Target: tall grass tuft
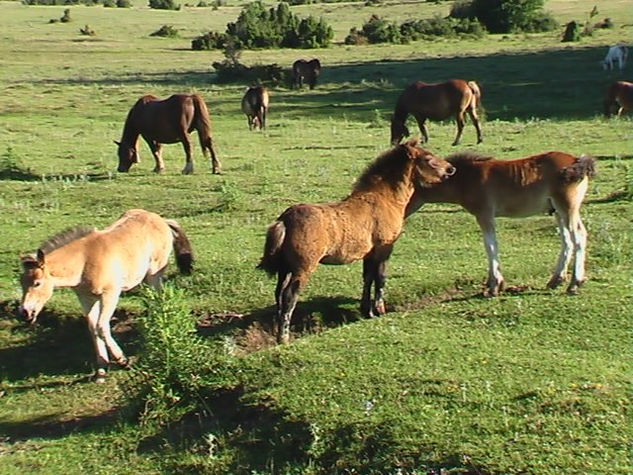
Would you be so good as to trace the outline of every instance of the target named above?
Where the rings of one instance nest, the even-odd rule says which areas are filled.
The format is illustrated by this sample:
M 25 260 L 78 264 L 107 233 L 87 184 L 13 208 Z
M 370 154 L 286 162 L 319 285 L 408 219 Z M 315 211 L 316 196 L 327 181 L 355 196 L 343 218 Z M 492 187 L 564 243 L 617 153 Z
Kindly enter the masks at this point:
M 200 392 L 203 387 L 206 391 L 232 384 L 225 376 L 231 374 L 231 359 L 221 343 L 208 344 L 196 333 L 195 320 L 183 291 L 167 285 L 162 292 L 147 290 L 144 296 L 146 311 L 139 319 L 141 335 L 143 339 L 143 348 L 138 362 L 133 369 L 128 392 L 132 401 L 141 407 L 140 418 L 143 424 L 149 426 L 155 425 L 162 426 L 176 420 L 196 406 L 205 406 L 204 398 Z

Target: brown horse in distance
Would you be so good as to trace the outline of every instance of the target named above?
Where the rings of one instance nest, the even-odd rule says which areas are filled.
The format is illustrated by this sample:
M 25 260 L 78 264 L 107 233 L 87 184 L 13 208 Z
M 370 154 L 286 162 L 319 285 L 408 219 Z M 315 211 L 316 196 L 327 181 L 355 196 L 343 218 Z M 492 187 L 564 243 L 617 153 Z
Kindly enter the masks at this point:
M 271 276 L 277 274 L 277 284 L 275 294 L 278 312 L 275 324 L 279 343 L 288 343 L 290 335 L 290 321 L 300 293 L 319 264 L 344 264 L 363 259 L 363 289 L 361 301 L 361 310 L 364 315 L 371 316 L 386 313 L 383 296 L 386 262 L 391 254 L 394 244 L 402 232 L 406 207 L 416 187 L 423 187 L 433 183 L 438 183 L 456 172 L 452 165 L 417 146 L 418 141 L 411 141 L 394 148 L 376 159 L 359 178 L 350 195 L 341 202 L 322 204 L 298 204 L 286 209 L 268 229 L 263 257 L 258 267 L 264 270 Z M 371 301 L 372 284 L 375 288 L 375 300 Z
M 309 61 L 301 59 L 294 62 L 292 68 L 292 86 L 298 88 L 302 88 L 304 79 L 307 82 L 310 89 L 314 89 L 318 78 L 321 72 L 321 65 L 319 60 L 315 58 Z
M 241 101 L 241 108 L 247 118 L 249 130 L 260 128 L 258 129 L 262 130 L 266 128 L 266 121 L 269 104 L 269 94 L 267 88 L 263 86 L 252 86 L 247 89 Z
M 566 278 L 568 266 L 573 257 L 574 262 L 572 277 L 567 292 L 573 294 L 585 280 L 585 259 L 587 234 L 580 215 L 580 208 L 588 188 L 589 178 L 595 174 L 595 160 L 587 155 L 578 157 L 562 152 L 550 152 L 514 160 L 498 160 L 469 153 L 456 154 L 446 159 L 456 167 L 456 173 L 450 179 L 432 187 L 418 188 L 407 209 L 407 216 L 426 203 L 456 203 L 475 216 L 483 234 L 484 245 L 488 256 L 488 275 L 486 296 L 496 296 L 504 288 L 505 282 L 500 269 L 499 252 L 495 229 L 495 217 L 522 217 L 554 211 L 556 216 L 561 239 L 561 249 L 555 269 L 546 287 L 557 288 Z
M 202 97 L 196 94 L 189 95 L 178 94 L 162 100 L 152 95 L 144 95 L 135 104 L 129 112 L 125 122 L 121 141 L 117 142 L 119 163 L 118 172 L 127 172 L 133 164 L 139 162 L 139 155 L 137 145 L 139 134 L 143 137 L 152 151 L 156 164 L 154 171 L 159 173 L 163 171 L 165 167 L 162 157 L 162 144 L 182 142 L 186 157 L 186 165 L 181 173 L 190 174 L 194 171 L 192 144 L 188 136 L 193 130 L 197 130 L 201 146 L 205 156 L 211 155 L 213 173 L 221 174 L 221 166 L 214 150 L 209 113 L 206 105 Z
M 180 272 L 187 274 L 192 271 L 193 255 L 190 243 L 185 233 L 176 221 L 164 219 L 158 215 L 141 209 L 134 209 L 128 211 L 106 229 L 78 228 L 61 233 L 49 239 L 40 246 L 36 254 L 21 256 L 22 268 L 21 282 L 23 293 L 20 312 L 29 323 L 33 324 L 43 307 L 52 295 L 55 288 L 62 287 L 73 288 L 83 309 L 97 354 L 97 382 L 103 382 L 108 364 L 114 362 L 126 367 L 127 360 L 120 347 L 111 335 L 110 320 L 116 308 L 121 292 L 131 289 L 145 282 L 157 289 L 161 289 L 161 280 L 173 247 Z
M 457 145 L 460 141 L 465 123 L 465 112 L 469 115 L 477 131 L 477 143 L 482 143 L 482 134 L 477 110 L 481 105 L 481 90 L 475 81 L 465 81 L 458 78 L 440 83 L 426 83 L 418 81 L 410 85 L 402 92 L 397 101 L 391 124 L 391 143 L 394 145 L 400 142 L 404 137 L 409 136 L 409 131 L 405 124 L 409 114 L 413 115 L 417 122 L 425 143 L 429 140 L 428 132 L 425 123 L 427 119 L 440 121 L 448 118 L 453 115 L 456 117 L 458 132 L 452 145 Z
M 633 83 L 624 81 L 618 81 L 613 83 L 609 86 L 604 104 L 605 112 L 605 116 L 609 119 L 614 105 L 618 108 L 617 113 L 617 117 L 633 109 Z

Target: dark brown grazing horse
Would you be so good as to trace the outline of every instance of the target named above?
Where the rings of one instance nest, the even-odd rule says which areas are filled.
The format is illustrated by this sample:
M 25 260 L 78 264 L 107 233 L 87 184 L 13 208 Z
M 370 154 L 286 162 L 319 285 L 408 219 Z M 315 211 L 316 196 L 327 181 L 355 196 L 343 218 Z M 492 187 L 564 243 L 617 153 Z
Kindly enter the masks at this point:
M 469 153 L 456 154 L 446 159 L 456 167 L 456 173 L 450 179 L 432 187 L 419 188 L 414 195 L 406 212 L 407 216 L 426 203 L 457 203 L 475 216 L 483 234 L 484 245 L 488 256 L 489 266 L 486 296 L 496 296 L 504 288 L 504 279 L 501 273 L 495 229 L 495 218 L 499 216 L 506 217 L 524 217 L 554 210 L 561 238 L 561 249 L 556 267 L 546 287 L 554 289 L 565 281 L 569 262 L 574 259 L 573 273 L 567 292 L 571 294 L 577 293 L 579 287 L 585 280 L 585 259 L 587 234 L 580 216 L 580 208 L 588 187 L 589 180 L 595 173 L 595 159 L 584 155 L 578 157 L 562 152 L 549 152 L 516 160 L 498 160 Z
M 319 60 L 315 58 L 309 61 L 301 59 L 294 62 L 292 68 L 292 83 L 293 87 L 301 88 L 304 80 L 308 83 L 310 89 L 315 89 L 317 79 L 321 72 L 321 65 Z
M 457 145 L 460 140 L 465 123 L 465 112 L 469 115 L 477 131 L 477 143 L 482 143 L 482 136 L 477 109 L 481 107 L 481 90 L 475 81 L 466 81 L 459 79 L 453 79 L 442 83 L 426 83 L 418 81 L 408 86 L 401 94 L 397 101 L 391 124 L 391 143 L 394 145 L 400 142 L 404 137 L 409 136 L 409 131 L 405 124 L 409 114 L 413 115 L 417 122 L 424 141 L 428 142 L 429 138 L 425 123 L 427 119 L 439 121 L 446 119 L 453 115 L 456 117 L 458 132 L 452 145 Z
M 610 118 L 613 107 L 614 106 L 618 107 L 617 116 L 619 116 L 626 112 L 633 110 L 633 83 L 624 81 L 618 81 L 613 83 L 609 86 L 604 104 L 605 112 L 605 117 Z
M 341 202 L 322 204 L 298 204 L 286 209 L 268 229 L 263 257 L 258 267 L 264 270 L 271 276 L 277 274 L 277 284 L 275 294 L 278 312 L 275 324 L 279 343 L 288 343 L 290 335 L 290 321 L 300 293 L 319 264 L 344 264 L 363 259 L 363 289 L 361 301 L 361 310 L 364 315 L 371 316 L 386 313 L 383 296 L 386 263 L 395 243 L 402 231 L 406 208 L 415 188 L 440 182 L 456 172 L 452 165 L 417 146 L 418 141 L 414 140 L 396 147 L 376 159 L 359 178 L 350 195 Z M 373 304 L 370 297 L 372 284 L 375 288 L 375 298 Z
M 266 120 L 269 104 L 269 94 L 267 88 L 263 86 L 252 86 L 247 89 L 242 99 L 241 106 L 242 110 L 247 118 L 249 130 L 260 128 L 258 129 L 262 130 L 266 128 Z
M 203 152 L 205 156 L 211 155 L 213 173 L 221 174 L 221 166 L 214 149 L 209 114 L 207 107 L 202 97 L 196 94 L 189 95 L 178 94 L 162 100 L 152 95 L 144 95 L 135 104 L 129 112 L 125 122 L 121 142 L 117 142 L 119 163 L 118 172 L 127 172 L 133 164 L 140 162 L 137 148 L 138 136 L 142 136 L 149 146 L 156 162 L 154 172 L 161 173 L 165 168 L 162 156 L 162 144 L 166 144 L 181 142 L 186 153 L 186 165 L 181 173 L 188 174 L 193 173 L 194 169 L 192 146 L 189 135 L 193 130 L 197 130 Z

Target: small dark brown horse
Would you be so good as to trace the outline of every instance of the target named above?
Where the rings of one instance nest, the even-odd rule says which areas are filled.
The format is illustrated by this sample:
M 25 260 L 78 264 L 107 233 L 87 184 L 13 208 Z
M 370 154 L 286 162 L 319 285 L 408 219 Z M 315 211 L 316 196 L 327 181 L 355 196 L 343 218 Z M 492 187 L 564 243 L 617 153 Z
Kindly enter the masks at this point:
M 409 114 L 413 115 L 417 122 L 425 143 L 429 140 L 428 132 L 425 123 L 427 119 L 440 121 L 448 118 L 453 115 L 456 117 L 458 132 L 452 145 L 457 145 L 460 141 L 465 123 L 465 112 L 469 115 L 477 131 L 477 143 L 482 143 L 482 136 L 477 109 L 481 107 L 481 90 L 475 81 L 465 81 L 458 78 L 441 83 L 426 83 L 418 81 L 407 87 L 401 94 L 397 101 L 391 124 L 391 143 L 394 145 L 400 142 L 404 137 L 409 136 L 409 131 L 405 124 Z
M 302 88 L 304 79 L 308 84 L 310 89 L 314 89 L 316 85 L 317 79 L 321 72 L 321 65 L 319 60 L 315 58 L 309 61 L 301 59 L 294 62 L 292 68 L 292 83 L 293 87 Z
M 266 128 L 266 120 L 269 104 L 269 94 L 267 88 L 263 86 L 252 86 L 247 89 L 242 99 L 241 106 L 242 110 L 247 118 L 249 130 L 260 128 L 258 129 L 262 130 Z
M 213 173 L 221 174 L 221 166 L 214 149 L 209 114 L 207 107 L 202 97 L 196 94 L 189 95 L 178 94 L 162 100 L 152 95 L 144 95 L 135 104 L 129 112 L 125 122 L 121 142 L 117 142 L 119 163 L 118 172 L 127 172 L 133 164 L 140 162 L 137 146 L 139 134 L 143 137 L 149 146 L 156 162 L 154 172 L 161 173 L 165 168 L 162 156 L 162 144 L 182 142 L 186 157 L 186 165 L 181 173 L 188 174 L 193 173 L 194 169 L 192 146 L 189 135 L 193 130 L 197 130 L 203 152 L 205 156 L 211 155 Z
M 618 108 L 617 113 L 617 117 L 633 109 L 633 83 L 624 81 L 618 81 L 613 83 L 609 86 L 604 104 L 605 112 L 605 116 L 609 119 L 614 105 Z
M 383 295 L 386 262 L 390 256 L 395 242 L 401 234 L 407 205 L 416 188 L 440 182 L 455 173 L 454 166 L 419 147 L 416 140 L 398 146 L 377 158 L 359 178 L 351 194 L 341 202 L 322 204 L 299 204 L 286 209 L 268 229 L 263 257 L 258 267 L 264 270 L 271 276 L 277 274 L 277 284 L 275 294 L 278 312 L 275 324 L 279 343 L 288 343 L 290 335 L 290 321 L 300 293 L 319 264 L 344 264 L 363 259 L 363 289 L 361 301 L 361 310 L 364 315 L 371 316 L 386 313 Z M 375 300 L 371 301 L 372 284 L 375 288 Z
M 424 203 L 456 203 L 475 216 L 483 234 L 484 245 L 488 256 L 488 275 L 486 296 L 496 296 L 504 288 L 505 282 L 501 272 L 495 226 L 495 217 L 522 217 L 554 211 L 556 215 L 561 239 L 561 249 L 553 275 L 547 284 L 548 288 L 557 288 L 566 278 L 568 264 L 574 259 L 572 278 L 567 291 L 574 294 L 585 280 L 585 259 L 587 234 L 580 215 L 580 208 L 588 188 L 589 178 L 594 175 L 595 160 L 587 155 L 578 157 L 562 152 L 550 152 L 516 160 L 498 160 L 469 153 L 456 154 L 446 159 L 457 169 L 453 177 L 440 184 L 416 190 L 406 211 L 407 216 L 419 208 Z

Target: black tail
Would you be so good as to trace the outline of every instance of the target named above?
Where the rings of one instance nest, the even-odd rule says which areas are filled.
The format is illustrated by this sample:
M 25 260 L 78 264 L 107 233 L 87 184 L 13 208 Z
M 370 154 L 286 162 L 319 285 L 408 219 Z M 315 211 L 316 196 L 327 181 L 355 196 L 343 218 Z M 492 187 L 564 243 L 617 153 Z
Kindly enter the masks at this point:
M 221 165 L 215 151 L 211 130 L 211 125 L 209 111 L 203 98 L 196 94 L 192 95 L 195 109 L 194 118 L 194 124 L 199 136 L 200 144 L 204 155 L 207 157 L 211 154 L 213 173 L 221 174 Z
M 592 156 L 582 154 L 584 155 L 579 156 L 573 164 L 565 168 L 561 172 L 561 177 L 565 183 L 572 183 L 580 181 L 586 177 L 593 178 L 596 173 L 595 167 L 596 161 Z
M 188 238 L 184 231 L 176 221 L 172 220 L 166 220 L 166 222 L 172 231 L 174 238 L 174 242 L 173 244 L 177 265 L 181 273 L 187 275 L 191 274 L 193 269 L 194 259 L 192 247 Z

